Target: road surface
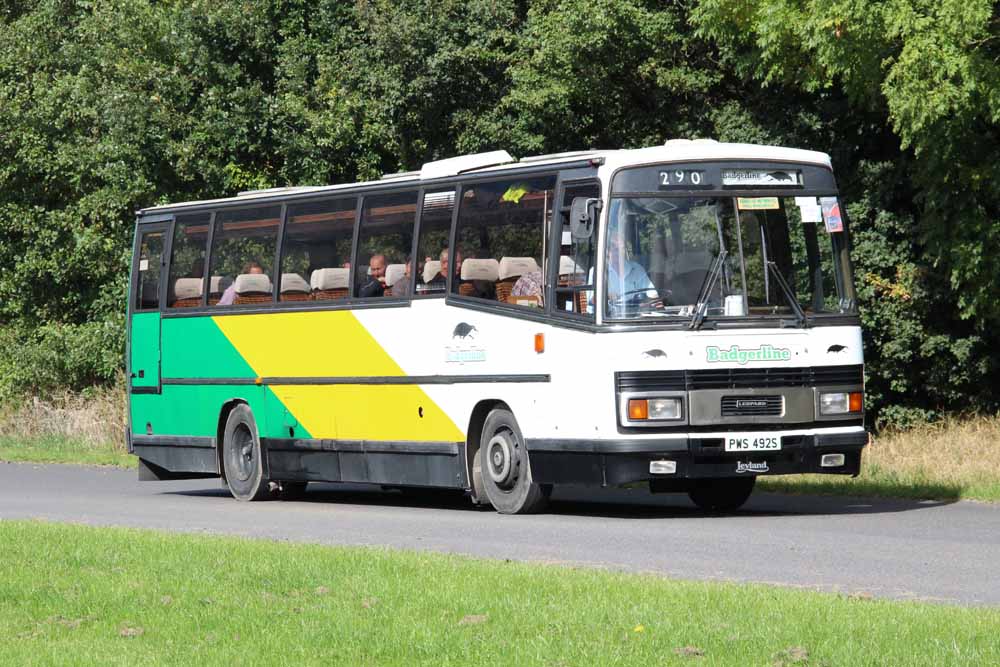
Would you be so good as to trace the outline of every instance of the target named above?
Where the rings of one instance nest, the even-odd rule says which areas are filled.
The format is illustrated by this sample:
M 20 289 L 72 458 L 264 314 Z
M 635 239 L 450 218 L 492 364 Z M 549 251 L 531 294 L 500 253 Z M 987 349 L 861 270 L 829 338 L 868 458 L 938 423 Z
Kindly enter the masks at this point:
M 730 516 L 709 516 L 696 510 L 685 496 L 652 496 L 644 491 L 556 488 L 550 513 L 533 516 L 504 516 L 476 508 L 459 495 L 415 496 L 358 486 L 312 485 L 303 500 L 239 504 L 214 480 L 171 482 L 137 482 L 135 471 L 75 466 L 0 463 L 0 519 L 41 519 L 97 525 L 115 525 L 174 531 L 215 533 L 335 545 L 374 545 L 465 554 L 481 557 L 552 562 L 658 574 L 674 578 L 767 583 L 829 591 L 973 605 L 1000 605 L 1000 506 L 967 502 L 907 501 L 755 494 L 740 513 Z

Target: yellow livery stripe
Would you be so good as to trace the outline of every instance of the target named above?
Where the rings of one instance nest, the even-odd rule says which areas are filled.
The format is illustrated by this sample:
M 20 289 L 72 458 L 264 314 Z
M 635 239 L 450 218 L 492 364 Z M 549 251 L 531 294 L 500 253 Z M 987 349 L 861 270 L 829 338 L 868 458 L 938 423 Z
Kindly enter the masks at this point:
M 263 377 L 405 377 L 405 372 L 349 310 L 219 317 L 213 318 L 220 329 L 257 375 Z M 312 437 L 361 440 L 462 441 L 465 433 L 418 385 L 271 385 L 270 389 Z

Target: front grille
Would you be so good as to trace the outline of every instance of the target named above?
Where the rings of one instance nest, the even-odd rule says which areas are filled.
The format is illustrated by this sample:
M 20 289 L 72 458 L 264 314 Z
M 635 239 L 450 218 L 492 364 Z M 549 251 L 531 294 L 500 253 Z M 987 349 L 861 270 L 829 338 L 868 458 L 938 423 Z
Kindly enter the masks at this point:
M 736 368 L 671 371 L 652 371 L 620 372 L 615 374 L 617 391 L 668 391 L 712 389 L 732 389 L 858 385 L 863 384 L 863 365 L 858 365 L 832 366 L 785 368 Z
M 745 416 L 780 416 L 783 412 L 783 396 L 724 396 L 721 400 L 721 413 L 722 417 Z

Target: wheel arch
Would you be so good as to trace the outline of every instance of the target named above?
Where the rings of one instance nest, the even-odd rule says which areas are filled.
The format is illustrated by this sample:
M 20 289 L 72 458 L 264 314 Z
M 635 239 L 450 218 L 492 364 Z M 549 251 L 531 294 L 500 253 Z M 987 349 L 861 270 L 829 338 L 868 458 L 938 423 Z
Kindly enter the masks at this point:
M 218 468 L 220 476 L 224 481 L 226 478 L 225 471 L 225 467 L 223 463 L 223 441 L 227 422 L 230 414 L 235 407 L 241 404 L 249 406 L 249 403 L 245 399 L 239 398 L 233 398 L 226 401 L 222 406 L 220 410 L 217 426 L 216 439 L 216 455 Z
M 467 433 L 465 452 L 466 459 L 465 463 L 473 502 L 477 504 L 489 504 L 482 484 L 478 462 L 478 453 L 481 445 L 482 431 L 488 415 L 493 409 L 503 409 L 510 410 L 508 403 L 499 399 L 485 399 L 478 402 L 473 409 L 470 418 Z

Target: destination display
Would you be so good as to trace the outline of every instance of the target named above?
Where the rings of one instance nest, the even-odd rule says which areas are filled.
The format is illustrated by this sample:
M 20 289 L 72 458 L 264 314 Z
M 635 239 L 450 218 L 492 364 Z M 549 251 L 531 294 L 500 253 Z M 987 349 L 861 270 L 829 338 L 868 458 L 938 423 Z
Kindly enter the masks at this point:
M 656 165 L 621 170 L 615 174 L 612 185 L 613 193 L 656 193 L 680 191 L 757 191 L 761 190 L 774 191 L 788 190 L 799 193 L 811 191 L 826 195 L 835 193 L 837 188 L 832 172 L 820 165 L 740 162 L 702 163 L 687 162 Z

